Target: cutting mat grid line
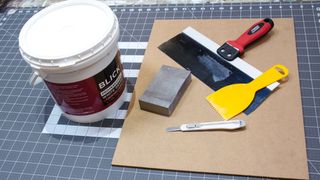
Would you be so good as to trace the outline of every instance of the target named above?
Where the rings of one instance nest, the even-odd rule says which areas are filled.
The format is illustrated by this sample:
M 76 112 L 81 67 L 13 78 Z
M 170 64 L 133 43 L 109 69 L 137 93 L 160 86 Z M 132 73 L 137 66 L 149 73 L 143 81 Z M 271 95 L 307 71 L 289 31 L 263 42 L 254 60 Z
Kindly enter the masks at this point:
M 117 138 L 107 138 L 70 135 L 46 134 L 41 132 L 46 125 L 54 106 L 54 101 L 50 98 L 47 89 L 41 84 L 33 88 L 27 82 L 32 69 L 21 58 L 18 47 L 18 38 L 19 32 L 23 25 L 34 13 L 38 12 L 42 8 L 21 8 L 17 9 L 9 9 L 0 15 L 0 124 L 0 179 L 128 179 L 161 179 L 166 180 L 195 179 L 199 180 L 210 179 L 255 179 L 255 178 L 214 174 L 169 171 L 110 166 L 117 142 Z M 118 6 L 112 8 L 120 21 L 120 43 L 135 45 L 140 43 L 144 44 L 148 41 L 154 19 L 212 19 L 253 18 L 260 18 L 269 17 L 273 18 L 288 17 L 294 17 L 296 38 L 305 127 L 310 179 L 320 179 L 320 60 L 320 2 L 288 3 L 279 2 L 274 3 L 191 4 Z M 128 90 L 132 92 L 141 63 L 135 60 L 131 63 L 129 59 L 135 56 L 143 56 L 144 48 L 128 47 L 121 48 L 121 54 L 127 57 L 124 66 L 132 77 L 128 78 Z M 112 127 L 121 128 L 124 119 L 112 118 L 96 124 L 86 125 L 74 123 L 61 116 L 53 125 L 53 129 L 64 125 L 64 131 L 79 129 L 84 129 L 88 127 Z M 126 111 L 128 103 L 121 108 Z

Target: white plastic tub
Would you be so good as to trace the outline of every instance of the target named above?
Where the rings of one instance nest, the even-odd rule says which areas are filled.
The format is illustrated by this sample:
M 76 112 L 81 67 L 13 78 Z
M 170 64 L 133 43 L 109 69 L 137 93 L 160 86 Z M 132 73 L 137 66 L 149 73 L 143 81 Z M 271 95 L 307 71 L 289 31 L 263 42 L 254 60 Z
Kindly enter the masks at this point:
M 19 41 L 20 51 L 24 59 L 32 68 L 34 73 L 30 80 L 31 84 L 35 84 L 40 77 L 47 86 L 53 98 L 64 113 L 67 118 L 77 122 L 87 123 L 101 120 L 109 114 L 114 114 L 124 102 L 125 90 L 125 82 L 122 65 L 120 61 L 120 53 L 117 45 L 119 36 L 119 25 L 116 16 L 108 6 L 101 2 L 89 0 L 71 0 L 54 4 L 44 9 L 29 19 L 22 29 L 19 36 Z

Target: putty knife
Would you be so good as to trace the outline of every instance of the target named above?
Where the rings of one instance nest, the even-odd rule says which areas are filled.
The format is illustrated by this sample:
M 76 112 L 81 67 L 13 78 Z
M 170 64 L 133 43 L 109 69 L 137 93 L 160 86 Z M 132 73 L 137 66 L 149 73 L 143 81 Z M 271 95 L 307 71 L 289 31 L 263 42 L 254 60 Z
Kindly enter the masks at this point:
M 191 27 L 188 27 L 181 33 L 159 46 L 158 48 L 179 64 L 186 69 L 191 71 L 192 74 L 208 86 L 215 91 L 225 86 L 236 83 L 248 83 L 263 73 L 257 69 L 238 57 L 231 61 L 229 61 L 218 55 L 217 50 L 220 46 L 216 43 Z M 258 91 L 252 103 L 244 112 L 245 114 L 249 114 L 256 109 L 271 92 L 274 89 L 280 84 L 276 82 L 271 85 Z
M 244 84 L 244 83 L 235 84 L 226 86 L 211 94 L 206 98 L 209 102 L 220 114 L 223 118 L 227 120 L 231 118 L 240 113 L 249 106 L 253 99 L 257 91 L 283 78 L 287 76 L 289 72 L 285 66 L 279 64 L 272 67 L 261 75 L 249 83 Z

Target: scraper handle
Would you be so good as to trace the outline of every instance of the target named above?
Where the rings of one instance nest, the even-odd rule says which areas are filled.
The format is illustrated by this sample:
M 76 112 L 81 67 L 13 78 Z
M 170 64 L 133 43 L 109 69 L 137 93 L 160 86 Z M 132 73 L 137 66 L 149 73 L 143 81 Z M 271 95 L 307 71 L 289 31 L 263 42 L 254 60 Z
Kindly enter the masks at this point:
M 289 71 L 284 65 L 278 64 L 273 66 L 255 79 L 248 84 L 252 88 L 249 88 L 255 91 L 259 90 L 289 75 Z
M 274 24 L 272 20 L 273 19 L 267 18 L 264 19 L 258 22 L 253 25 L 246 31 L 236 40 L 227 41 L 227 43 L 236 48 L 239 50 L 240 55 L 244 53 L 244 48 L 248 45 L 265 35 L 273 28 Z

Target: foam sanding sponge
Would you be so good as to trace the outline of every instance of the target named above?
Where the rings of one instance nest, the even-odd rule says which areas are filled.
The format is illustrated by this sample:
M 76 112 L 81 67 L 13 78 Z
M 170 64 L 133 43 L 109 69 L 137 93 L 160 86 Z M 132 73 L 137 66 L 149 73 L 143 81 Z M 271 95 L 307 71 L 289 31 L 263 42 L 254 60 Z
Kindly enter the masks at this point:
M 144 110 L 152 112 L 163 115 L 170 116 L 190 83 L 191 83 L 191 72 L 186 70 L 168 66 L 164 64 L 160 69 L 160 70 L 156 75 L 142 95 L 139 99 L 140 108 Z

